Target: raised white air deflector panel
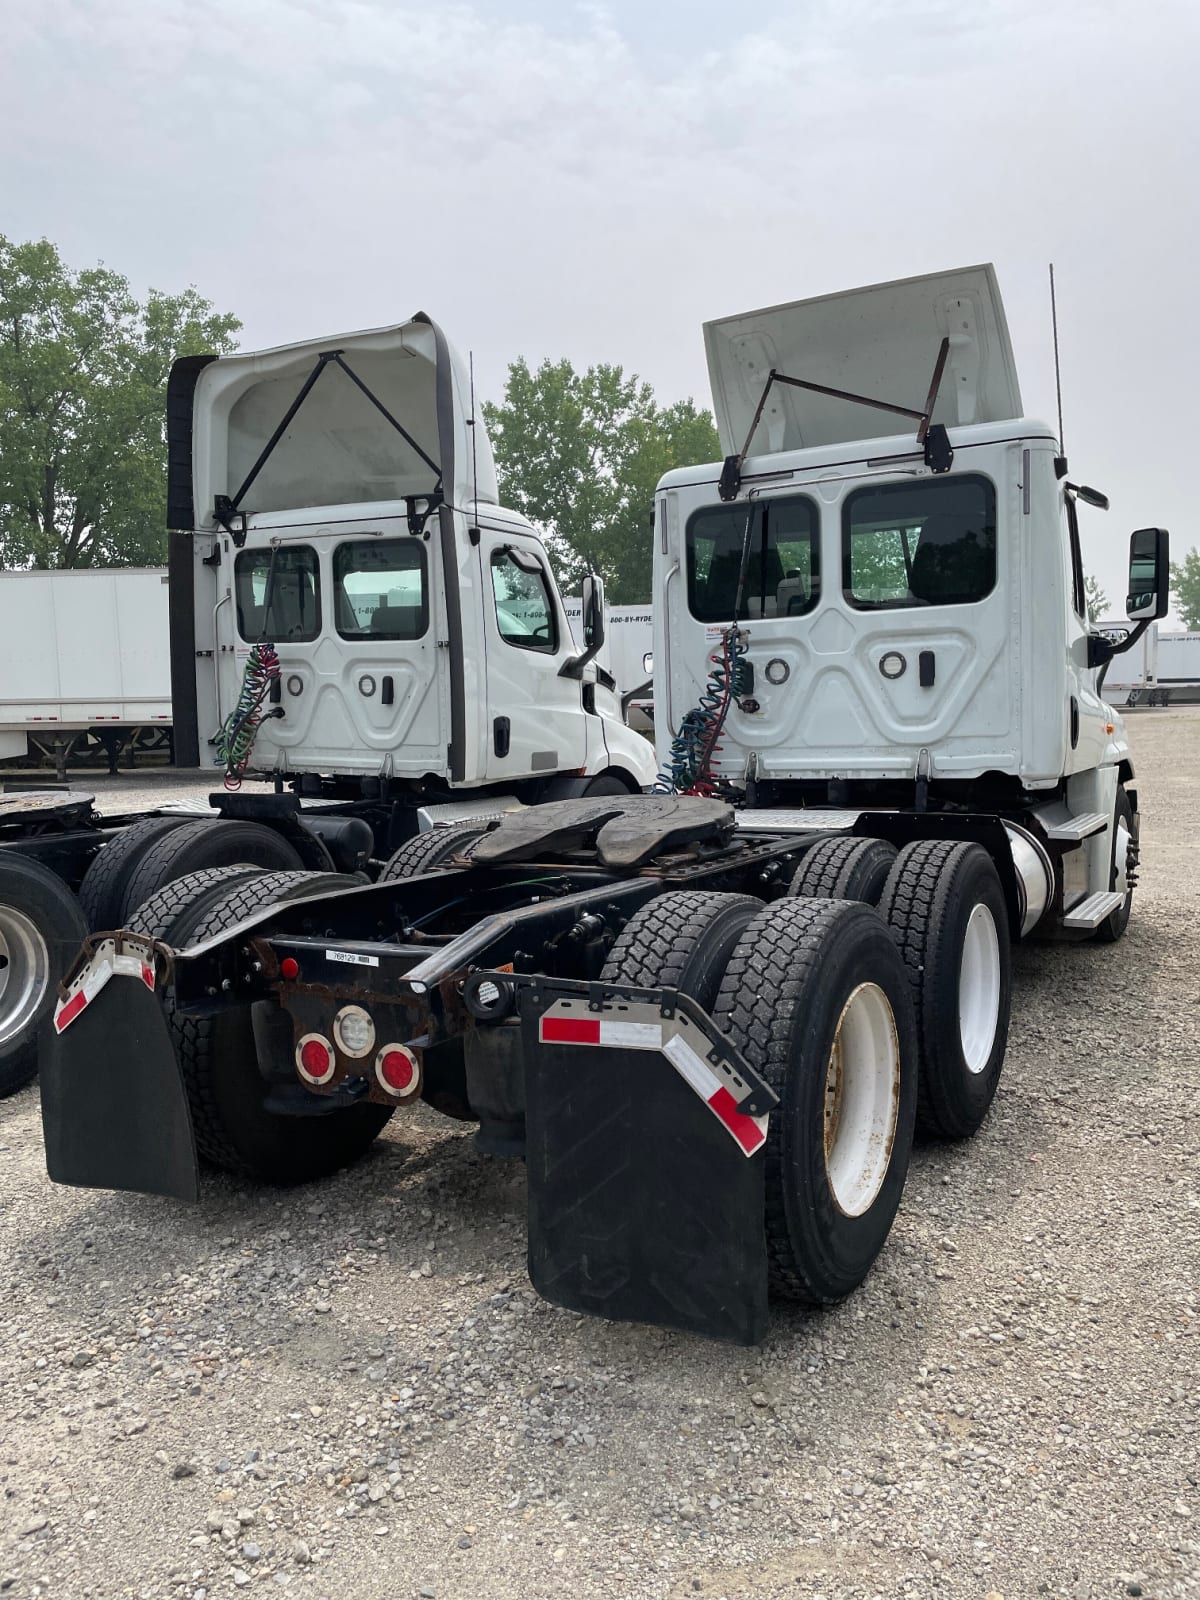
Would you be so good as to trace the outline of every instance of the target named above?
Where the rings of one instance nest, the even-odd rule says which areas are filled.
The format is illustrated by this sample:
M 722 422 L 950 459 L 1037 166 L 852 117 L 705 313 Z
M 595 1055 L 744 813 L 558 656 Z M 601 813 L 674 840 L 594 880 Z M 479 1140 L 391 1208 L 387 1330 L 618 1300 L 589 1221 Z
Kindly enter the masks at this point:
M 1072 907 L 1063 917 L 1063 928 L 1089 931 L 1097 929 L 1103 921 L 1122 906 L 1125 896 L 1115 891 L 1098 891 Z
M 741 452 L 770 371 L 919 411 L 924 409 L 943 337 L 950 340 L 949 354 L 932 414 L 932 421 L 950 426 L 1013 420 L 1023 415 L 1019 386 L 1003 305 L 992 265 L 985 264 L 875 285 L 727 317 L 706 323 L 704 332 L 712 398 L 723 452 Z M 904 418 L 859 403 L 776 384 L 772 389 L 749 454 L 754 455 L 891 436 L 905 429 Z

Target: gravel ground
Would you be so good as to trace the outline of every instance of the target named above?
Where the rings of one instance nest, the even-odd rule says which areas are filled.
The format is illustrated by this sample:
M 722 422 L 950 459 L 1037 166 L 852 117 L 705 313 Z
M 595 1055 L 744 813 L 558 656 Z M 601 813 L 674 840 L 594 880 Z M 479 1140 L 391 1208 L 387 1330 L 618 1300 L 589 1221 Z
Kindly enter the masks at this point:
M 35 1087 L 0 1105 L 0 1288 L 5 1306 L 0 1375 L 0 1591 L 16 1596 L 220 1598 L 238 1592 L 371 1600 L 616 1596 L 623 1600 L 763 1597 L 1200 1595 L 1200 1178 L 1200 1069 L 1195 952 L 1200 925 L 1200 843 L 1192 817 L 1200 757 L 1200 711 L 1145 712 L 1132 722 L 1143 809 L 1144 868 L 1131 929 L 1121 946 L 1020 949 L 1009 1060 L 994 1113 L 971 1145 L 919 1148 L 890 1245 L 862 1291 L 826 1315 L 776 1314 L 768 1343 L 751 1353 L 647 1329 L 577 1319 L 537 1301 L 524 1277 L 523 1169 L 477 1156 L 469 1134 L 422 1111 L 400 1115 L 360 1169 L 297 1193 L 268 1192 L 210 1177 L 199 1206 L 51 1188 L 43 1171 Z M 156 775 L 95 786 L 118 810 L 170 787 Z

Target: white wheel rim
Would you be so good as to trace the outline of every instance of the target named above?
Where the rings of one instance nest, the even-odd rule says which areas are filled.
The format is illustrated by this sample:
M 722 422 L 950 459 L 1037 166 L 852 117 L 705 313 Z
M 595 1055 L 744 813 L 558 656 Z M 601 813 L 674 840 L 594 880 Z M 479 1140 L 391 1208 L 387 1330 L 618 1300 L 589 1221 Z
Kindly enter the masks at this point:
M 1114 865 L 1115 869 L 1115 890 L 1124 896 L 1129 893 L 1128 872 L 1128 858 L 1132 835 L 1123 821 L 1119 821 L 1117 827 Z
M 966 928 L 961 957 L 958 1000 L 960 1038 L 963 1056 L 969 1073 L 978 1074 L 984 1071 L 992 1055 L 999 1015 L 1000 993 L 1000 954 L 998 933 L 991 911 L 984 904 L 977 904 L 972 911 Z
M 878 986 L 869 983 L 858 986 L 849 996 L 839 1019 L 827 1067 L 824 1103 L 824 1149 L 827 1180 L 835 1203 L 843 1214 L 856 1217 L 868 1211 L 878 1196 L 890 1165 L 899 1109 L 900 1061 L 897 1031 L 889 1000 Z
M 50 959 L 45 939 L 32 919 L 12 906 L 0 906 L 0 1046 L 6 1045 L 19 1035 L 36 1013 L 50 981 Z

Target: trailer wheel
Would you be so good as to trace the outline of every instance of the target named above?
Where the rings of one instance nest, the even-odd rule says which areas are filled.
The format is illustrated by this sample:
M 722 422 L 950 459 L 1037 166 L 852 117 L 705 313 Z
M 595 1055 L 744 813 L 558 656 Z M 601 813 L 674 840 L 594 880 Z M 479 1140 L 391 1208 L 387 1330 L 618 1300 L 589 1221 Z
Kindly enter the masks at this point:
M 888 929 L 874 909 L 852 901 L 785 899 L 768 906 L 750 922 L 729 959 L 713 1018 L 781 1097 L 781 1105 L 770 1117 L 765 1148 L 765 1225 L 771 1290 L 780 1297 L 812 1305 L 831 1304 L 858 1287 L 884 1245 L 900 1200 L 912 1150 L 918 1048 L 905 968 Z
M 78 900 L 89 929 L 109 929 L 119 926 L 126 909 L 126 892 L 131 877 L 148 851 L 168 834 L 192 820 L 186 816 L 162 816 L 146 818 L 123 829 L 109 842 L 101 846 L 89 864 L 78 889 Z
M 391 881 L 405 879 L 450 866 L 450 857 L 458 854 L 469 855 L 474 845 L 487 829 L 486 823 L 464 822 L 419 833 L 397 849 L 384 866 L 377 881 Z
M 88 931 L 74 896 L 58 876 L 40 863 L 11 850 L 0 853 L 0 1097 L 12 1093 L 36 1075 L 38 1031 L 53 1007 L 57 985 Z
M 121 913 L 126 918 L 155 892 L 174 879 L 200 870 L 238 864 L 254 865 L 265 871 L 303 869 L 304 864 L 294 846 L 282 835 L 264 824 L 234 820 L 208 819 L 186 823 L 152 845 L 141 858 L 127 882 Z
M 1137 857 L 1134 835 L 1132 808 L 1123 784 L 1117 787 L 1114 809 L 1114 820 L 1110 867 L 1110 888 L 1114 891 L 1125 889 L 1125 898 L 1122 905 L 1100 924 L 1093 937 L 1099 943 L 1115 943 L 1125 932 L 1131 915 L 1133 887 L 1130 877 L 1130 867 Z
M 877 905 L 897 853 L 896 848 L 887 841 L 879 839 L 847 837 L 823 840 L 807 852 L 793 877 L 788 893 L 794 897 L 846 899 Z
M 1007 905 L 996 869 L 988 853 L 978 844 L 945 840 L 923 840 L 904 847 L 893 868 L 879 906 L 898 944 L 909 976 L 921 1053 L 917 1129 L 946 1138 L 965 1138 L 978 1130 L 995 1096 L 1005 1055 L 1011 1003 L 1011 952 Z
M 647 988 L 672 988 L 690 997 L 706 1009 L 712 1008 L 730 955 L 749 922 L 763 909 L 762 901 L 750 896 L 677 890 L 651 900 L 632 916 L 611 948 L 601 974 L 601 981 Z
M 320 1116 L 300 1117 L 277 1114 L 264 1107 L 269 1085 L 259 1070 L 251 1005 L 202 1018 L 175 1012 L 170 989 L 164 997 L 176 1051 L 184 1079 L 198 1152 L 209 1164 L 256 1180 L 285 1185 L 307 1182 L 326 1175 L 360 1158 L 392 1115 L 392 1107 L 364 1102 Z M 231 927 L 287 889 L 306 882 L 357 884 L 359 879 L 332 874 L 287 871 L 245 877 L 214 897 L 212 880 L 197 882 L 173 909 L 165 913 L 157 929 L 146 927 L 140 931 L 185 949 Z M 270 1012 L 278 1011 L 272 1002 L 258 1002 Z

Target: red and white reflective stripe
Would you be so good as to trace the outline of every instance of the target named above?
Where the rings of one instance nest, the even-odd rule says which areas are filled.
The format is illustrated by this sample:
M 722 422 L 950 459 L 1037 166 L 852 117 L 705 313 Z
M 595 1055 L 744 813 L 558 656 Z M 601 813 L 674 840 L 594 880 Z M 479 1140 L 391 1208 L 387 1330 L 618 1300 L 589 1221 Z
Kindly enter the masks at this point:
M 679 1034 L 673 1033 L 665 1040 L 662 1024 L 631 1022 L 592 1016 L 588 1017 L 547 1014 L 540 1019 L 540 1038 L 542 1043 L 574 1044 L 658 1051 L 668 1059 L 676 1070 L 722 1123 L 746 1155 L 753 1155 L 766 1141 L 768 1116 L 750 1116 L 739 1112 L 734 1096 L 711 1065 Z
M 766 1141 L 768 1120 L 766 1116 L 751 1116 L 739 1112 L 733 1095 L 710 1065 L 680 1035 L 674 1035 L 663 1047 L 663 1053 L 723 1124 L 747 1155 L 753 1154 Z
M 59 1035 L 77 1018 L 114 975 L 139 977 L 150 990 L 155 989 L 155 974 L 153 964 L 138 954 L 116 953 L 111 943 L 107 941 L 72 986 L 66 998 L 58 1002 L 54 1016 L 54 1028 Z
M 565 1043 L 653 1050 L 662 1050 L 662 1025 L 626 1022 L 597 1017 L 579 1017 L 544 1015 L 540 1024 L 542 1043 Z

